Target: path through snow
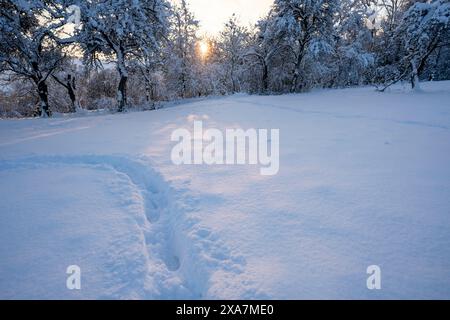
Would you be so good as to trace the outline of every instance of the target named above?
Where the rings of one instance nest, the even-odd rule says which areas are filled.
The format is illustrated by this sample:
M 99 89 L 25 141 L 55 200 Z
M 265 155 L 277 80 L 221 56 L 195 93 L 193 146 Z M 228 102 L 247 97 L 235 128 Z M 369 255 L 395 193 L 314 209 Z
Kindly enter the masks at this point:
M 37 156 L 0 162 L 0 175 L 6 175 L 5 180 L 20 172 L 36 180 L 36 173 L 49 175 L 64 174 L 66 179 L 73 179 L 80 174 L 88 180 L 101 179 L 106 185 L 111 193 L 111 198 L 115 199 L 123 215 L 131 214 L 140 233 L 123 235 L 125 243 L 111 242 L 106 250 L 115 249 L 104 262 L 99 256 L 100 264 L 110 264 L 101 278 L 111 278 L 115 287 L 104 291 L 96 290 L 87 296 L 93 298 L 120 298 L 165 299 L 170 298 L 195 299 L 208 298 L 208 278 L 212 270 L 224 277 L 239 277 L 245 263 L 243 258 L 230 252 L 207 228 L 198 226 L 198 221 L 187 218 L 185 213 L 195 209 L 190 204 L 195 203 L 195 199 L 182 199 L 182 193 L 173 190 L 162 177 L 153 170 L 151 162 L 144 157 L 131 158 L 123 156 L 78 155 L 80 156 Z M 31 290 L 24 295 L 29 298 L 56 298 L 60 297 L 73 298 L 79 296 L 78 292 L 71 292 L 67 290 L 49 291 L 36 290 L 35 295 Z M 46 252 L 23 271 L 25 278 L 49 266 L 41 265 L 53 252 Z M 20 287 L 21 279 L 9 279 L 5 277 L 2 282 L 5 287 L 11 288 L 11 292 L 2 292 L 2 298 L 23 298 L 24 291 L 17 296 L 12 289 Z M 1 242 L 2 253 L 15 249 L 17 239 L 6 232 Z M 60 247 L 55 254 L 68 252 L 77 246 L 77 239 Z M 70 208 L 65 206 L 63 210 L 69 210 L 60 217 L 51 217 L 56 220 L 63 219 L 79 221 L 80 217 L 75 217 L 70 215 Z M 128 257 L 134 261 L 123 262 L 121 256 L 128 250 L 141 257 Z M 48 245 L 55 241 L 52 233 L 39 235 L 48 238 L 40 240 Z M 78 225 L 73 225 L 72 234 L 65 234 L 67 238 L 79 237 Z M 6 269 L 15 263 L 4 256 L 2 267 Z M 82 215 L 89 214 L 96 224 L 98 217 L 88 212 L 77 212 Z M 256 295 L 247 284 L 246 289 L 249 293 L 248 297 Z M 57 282 L 52 285 L 57 287 L 62 278 L 51 276 Z M 16 204 L 10 204 L 11 208 L 2 212 L 17 210 Z M 4 189 L 1 193 L 7 198 L 9 190 Z M 66 197 L 66 194 L 56 194 L 59 200 Z M 44 187 L 45 192 L 58 193 L 58 190 L 48 190 Z M 52 284 L 47 282 L 45 286 L 51 288 Z M 42 187 L 34 185 L 40 192 Z M 126 216 L 121 219 L 130 220 Z M 47 274 L 47 270 L 43 270 L 43 274 Z M 89 183 L 84 179 L 83 184 Z

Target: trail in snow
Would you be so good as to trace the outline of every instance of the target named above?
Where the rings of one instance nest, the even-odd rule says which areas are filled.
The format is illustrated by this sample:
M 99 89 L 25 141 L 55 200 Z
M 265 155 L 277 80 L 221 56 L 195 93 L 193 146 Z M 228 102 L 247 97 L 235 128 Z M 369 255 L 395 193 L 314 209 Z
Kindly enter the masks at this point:
M 140 298 L 162 299 L 169 298 L 187 299 L 220 298 L 220 293 L 208 293 L 208 282 L 213 273 L 219 274 L 225 278 L 237 277 L 243 270 L 246 261 L 241 256 L 234 254 L 207 228 L 201 226 L 198 221 L 189 217 L 189 212 L 195 210 L 196 199 L 183 197 L 182 192 L 173 189 L 151 166 L 151 162 L 145 157 L 132 158 L 123 156 L 80 155 L 78 156 L 35 156 L 7 161 L 0 161 L 0 171 L 12 171 L 20 169 L 64 168 L 66 170 L 72 170 L 77 167 L 87 167 L 96 170 L 109 170 L 111 174 L 121 176 L 121 182 L 112 188 L 113 195 L 123 201 L 123 207 L 130 203 L 130 189 L 124 189 L 122 183 L 128 182 L 129 186 L 137 192 L 142 205 L 141 210 L 142 216 L 133 216 L 142 233 L 144 239 L 145 255 L 147 259 L 147 280 L 140 284 L 143 288 L 136 288 L 136 291 L 145 293 Z M 256 290 L 251 288 L 251 284 L 247 280 L 245 289 L 249 297 L 255 296 Z

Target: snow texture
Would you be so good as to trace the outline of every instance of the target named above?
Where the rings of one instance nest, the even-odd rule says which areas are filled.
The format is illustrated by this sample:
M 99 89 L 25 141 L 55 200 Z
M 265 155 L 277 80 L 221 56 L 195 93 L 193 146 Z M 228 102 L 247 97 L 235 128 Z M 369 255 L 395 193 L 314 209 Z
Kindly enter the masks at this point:
M 215 299 L 219 298 L 340 299 L 391 299 L 450 299 L 450 82 L 422 83 L 422 91 L 412 93 L 397 85 L 384 93 L 375 92 L 373 88 L 319 91 L 301 95 L 263 96 L 237 95 L 191 102 L 150 112 L 128 113 L 119 115 L 61 116 L 50 119 L 1 120 L 0 128 L 0 298 L 51 299 Z M 258 166 L 174 166 L 170 159 L 172 131 L 179 128 L 191 129 L 195 120 L 203 120 L 205 128 L 280 128 L 280 173 L 273 177 L 260 176 Z M 382 271 L 382 290 L 369 291 L 366 286 L 366 268 L 378 264 Z M 81 290 L 68 290 L 66 269 L 70 264 L 81 267 Z

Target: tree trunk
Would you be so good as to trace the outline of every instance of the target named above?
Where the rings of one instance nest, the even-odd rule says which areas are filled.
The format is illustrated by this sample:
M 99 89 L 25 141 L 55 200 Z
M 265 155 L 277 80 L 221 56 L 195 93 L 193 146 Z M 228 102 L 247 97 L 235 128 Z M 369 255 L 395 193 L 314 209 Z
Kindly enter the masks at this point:
M 48 96 L 48 87 L 46 83 L 46 78 L 43 78 L 43 77 L 39 69 L 39 66 L 37 62 L 32 62 L 32 66 L 34 74 L 32 78 L 35 83 L 37 87 L 39 99 L 39 115 L 42 117 L 51 117 L 51 112 L 49 107 Z
M 415 90 L 420 90 L 419 75 L 419 73 L 417 63 L 414 58 L 413 60 L 412 58 L 411 65 L 412 70 L 411 77 L 411 81 L 412 89 Z
M 303 40 L 299 40 L 299 48 L 296 65 L 295 66 L 294 73 L 291 90 L 292 93 L 297 92 L 298 87 L 299 83 L 301 69 L 303 62 L 304 57 L 304 53 L 306 46 L 306 41 L 304 38 Z
M 117 59 L 117 65 L 120 78 L 117 94 L 118 108 L 118 112 L 122 112 L 126 111 L 127 107 L 127 87 L 128 73 L 126 68 L 125 59 L 125 54 L 124 49 L 121 45 L 120 48 L 116 51 Z
M 75 91 L 75 77 L 72 77 L 72 75 L 68 75 L 67 80 L 67 88 L 69 96 L 71 100 L 72 106 L 72 110 L 70 111 L 75 113 L 80 108 Z
M 126 110 L 127 106 L 127 83 L 128 77 L 122 74 L 121 73 L 120 79 L 117 96 L 118 104 L 118 112 L 123 112 Z
M 182 74 L 182 97 L 183 99 L 187 98 L 187 93 L 186 76 L 185 71 L 183 71 Z
M 268 80 L 268 68 L 266 63 L 264 63 L 263 66 L 263 76 L 262 80 L 263 84 L 263 92 L 266 93 L 268 92 L 268 85 L 269 87 Z
M 39 104 L 40 110 L 40 115 L 43 117 L 51 117 L 51 112 L 49 107 L 48 98 L 48 87 L 45 81 L 41 79 L 42 80 L 39 80 L 37 84 L 38 90 L 39 100 L 40 106 Z
M 236 86 L 234 78 L 234 65 L 232 65 L 230 73 L 230 76 L 232 88 L 231 87 L 232 91 L 232 94 L 235 94 L 236 92 Z
M 70 112 L 74 113 L 81 109 L 81 107 L 77 98 L 76 91 L 75 77 L 70 74 L 67 77 L 66 82 L 65 82 L 54 75 L 52 75 L 53 79 L 67 90 L 67 92 L 71 101 L 71 105 Z
M 291 92 L 291 93 L 300 92 L 302 91 L 302 87 L 304 86 L 299 85 L 300 83 L 300 74 L 301 72 L 299 68 L 298 69 L 296 68 L 294 72 L 294 75 L 292 83 Z
M 297 91 L 298 84 L 298 80 L 300 75 L 300 72 L 299 67 L 298 69 L 296 65 L 295 71 L 294 69 L 294 74 L 292 82 L 291 90 L 289 90 L 293 93 Z
M 301 71 L 301 67 L 303 63 L 303 54 L 302 52 L 299 56 L 295 67 L 294 74 L 292 82 L 291 92 L 294 93 L 298 91 L 299 85 L 300 75 Z
M 146 91 L 146 102 L 149 103 L 152 99 L 152 89 L 151 85 L 147 80 L 145 85 Z

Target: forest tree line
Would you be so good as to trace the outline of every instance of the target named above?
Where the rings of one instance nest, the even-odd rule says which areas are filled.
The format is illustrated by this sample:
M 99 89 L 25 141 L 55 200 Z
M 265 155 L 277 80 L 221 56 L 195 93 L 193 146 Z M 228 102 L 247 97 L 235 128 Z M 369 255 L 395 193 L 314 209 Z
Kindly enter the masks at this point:
M 450 0 L 419 1 L 409 0 L 276 0 L 268 13 L 253 26 L 244 26 L 234 14 L 217 36 L 199 36 L 199 23 L 185 0 L 175 3 L 164 0 L 92 0 L 88 1 L 64 0 L 0 0 L 0 117 L 50 116 L 55 112 L 76 112 L 82 110 L 110 109 L 121 112 L 131 108 L 153 109 L 161 101 L 245 92 L 252 94 L 275 94 L 304 92 L 314 88 L 338 88 L 373 84 L 380 92 L 400 81 L 408 81 L 414 89 L 419 89 L 421 80 L 450 80 Z

